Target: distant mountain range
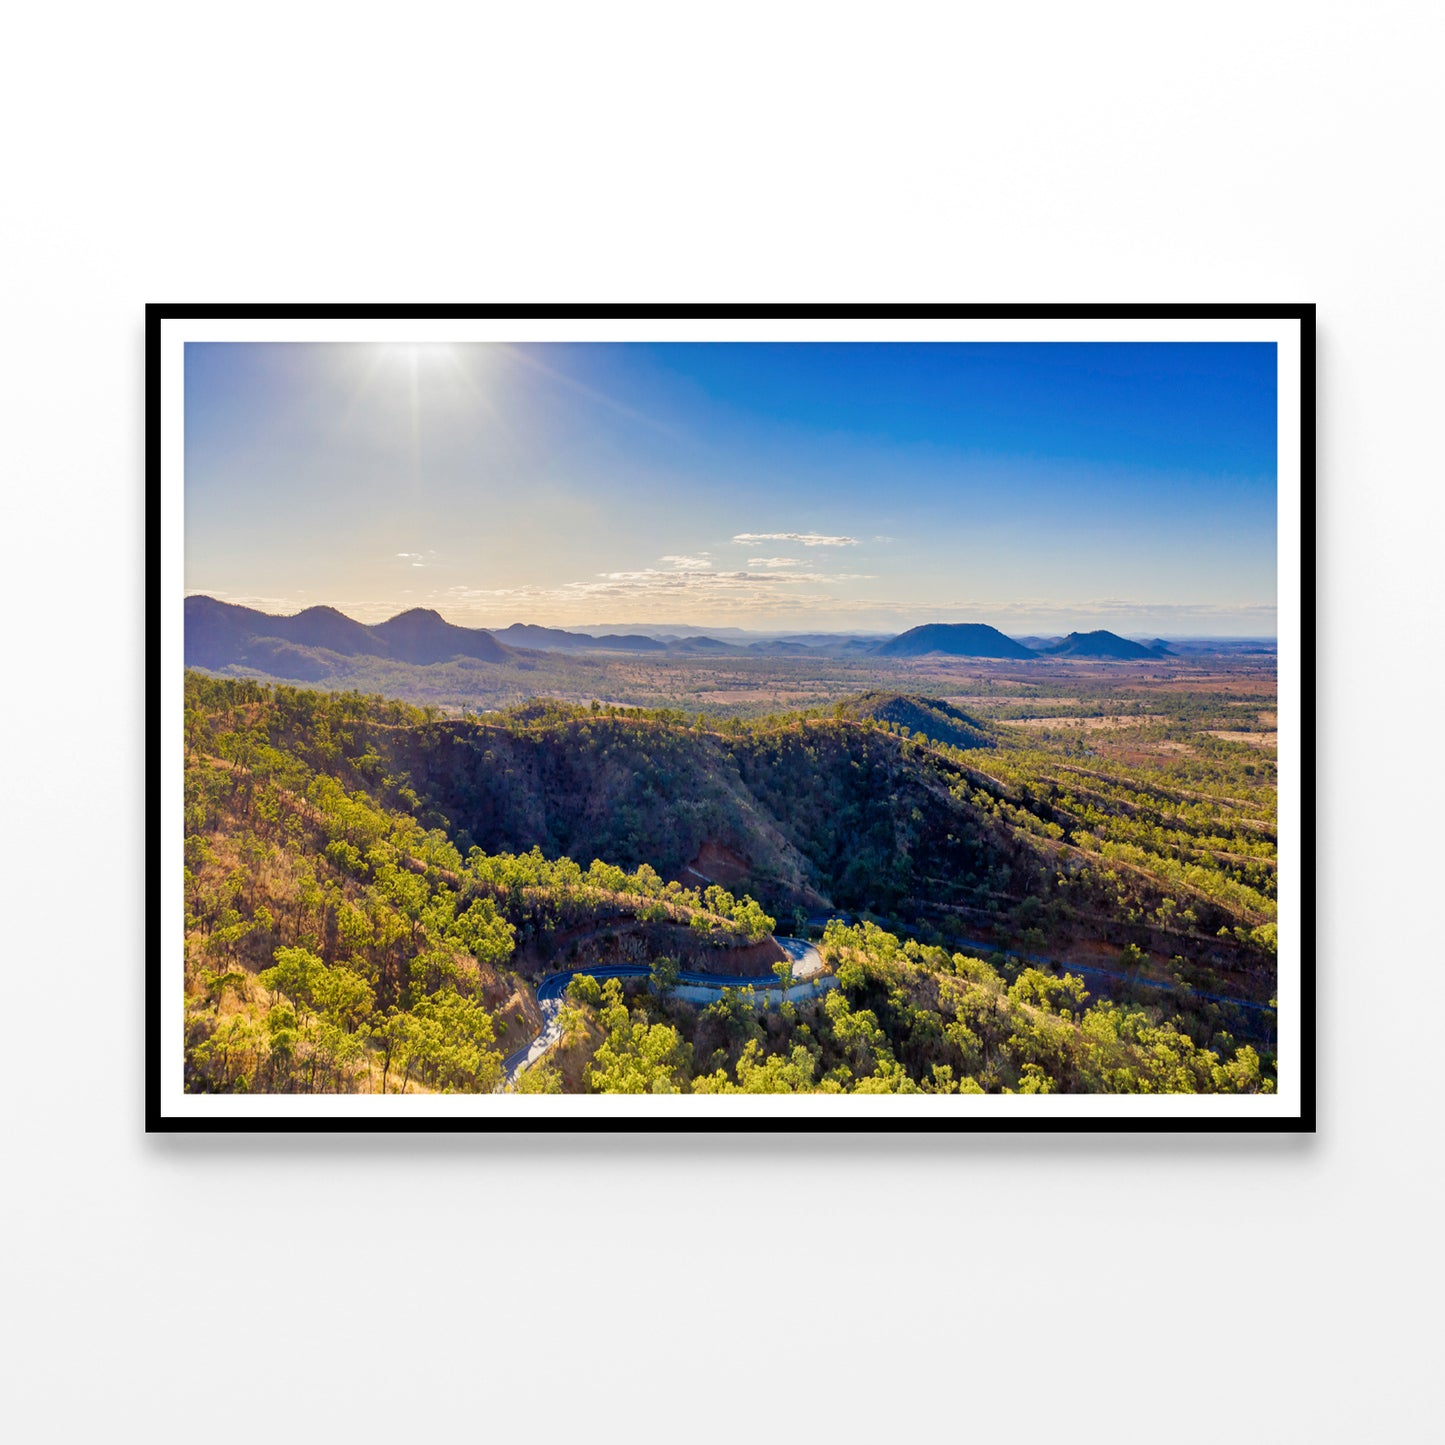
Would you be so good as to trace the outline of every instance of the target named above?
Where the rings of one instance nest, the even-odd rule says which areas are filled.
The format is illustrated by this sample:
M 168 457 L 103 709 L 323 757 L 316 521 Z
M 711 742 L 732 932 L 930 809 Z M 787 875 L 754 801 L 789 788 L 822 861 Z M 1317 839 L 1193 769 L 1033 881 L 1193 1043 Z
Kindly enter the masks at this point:
M 650 636 L 641 634 L 607 634 L 599 636 L 528 624 L 514 624 L 506 628 L 495 631 L 493 635 L 509 646 L 541 650 L 567 651 L 606 650 L 637 652 L 667 652 L 667 644 Z
M 374 627 L 359 623 L 330 607 L 317 606 L 291 616 L 276 616 L 203 596 L 189 596 L 185 601 L 185 664 L 216 670 L 239 664 L 276 676 L 309 681 L 331 676 L 344 668 L 346 658 L 375 657 L 421 665 L 462 657 L 484 662 L 502 662 L 517 655 L 486 630 L 457 627 L 430 609 L 412 609 Z
M 185 600 L 185 664 L 215 670 L 238 666 L 285 678 L 311 682 L 346 672 L 348 659 L 374 658 L 421 666 L 464 659 L 482 663 L 504 663 L 533 652 L 621 652 L 665 656 L 810 656 L 912 658 L 931 656 L 1019 660 L 1047 658 L 1137 660 L 1170 656 L 1170 648 L 1161 640 L 1141 644 L 1104 630 L 1070 634 L 1062 639 L 1031 639 L 1041 645 L 1029 647 L 986 624 L 925 624 L 881 642 L 857 635 L 804 634 L 751 642 L 726 641 L 704 634 L 661 638 L 640 633 L 598 635 L 519 623 L 497 631 L 451 625 L 434 610 L 415 608 L 376 625 L 362 624 L 331 607 L 317 606 L 289 616 L 272 615 L 198 594 Z M 735 629 L 727 629 L 730 636 L 747 637 Z
M 936 655 L 989 659 L 1036 659 L 1042 657 L 1123 660 L 1157 658 L 1171 655 L 1168 646 L 1159 638 L 1145 645 L 1104 630 L 1070 634 L 1062 639 L 1028 639 L 1041 645 L 1028 646 L 987 624 L 968 623 L 964 624 L 927 624 L 911 629 L 873 649 L 875 655 L 907 658 Z
M 739 644 L 701 635 L 661 639 L 639 633 L 594 635 L 519 623 L 496 631 L 455 626 L 430 609 L 413 609 L 376 625 L 361 624 L 329 606 L 316 606 L 294 615 L 273 615 L 199 594 L 185 600 L 185 664 L 215 670 L 236 666 L 300 681 L 316 681 L 346 672 L 348 659 L 375 658 L 423 666 L 462 658 L 485 663 L 505 663 L 534 652 L 620 652 L 653 655 L 699 656 L 808 655 L 818 650 L 801 643 L 773 640 Z

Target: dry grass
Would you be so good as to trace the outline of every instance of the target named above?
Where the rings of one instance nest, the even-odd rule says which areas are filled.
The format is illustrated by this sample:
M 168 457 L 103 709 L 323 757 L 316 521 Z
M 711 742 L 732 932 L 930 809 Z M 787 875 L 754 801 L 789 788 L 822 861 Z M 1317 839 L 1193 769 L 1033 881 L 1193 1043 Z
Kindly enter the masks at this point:
M 1278 738 L 1278 731 L 1252 731 L 1213 729 L 1206 731 L 1208 735 L 1224 740 L 1244 743 L 1257 748 L 1277 748 Z
M 694 694 L 689 700 L 706 707 L 730 705 L 740 703 L 765 703 L 782 711 L 798 709 L 817 705 L 823 698 L 816 692 L 791 692 L 765 687 L 755 689 L 732 688 L 705 691 Z
M 1085 731 L 1106 731 L 1137 726 L 1155 720 L 1159 714 L 1138 714 L 1134 715 L 1093 717 L 1079 716 L 1064 716 L 1021 719 L 999 719 L 997 725 L 1030 729 L 1046 729 L 1056 727 L 1081 729 Z
M 942 700 L 952 705 L 962 707 L 1004 703 L 1017 704 L 1021 703 L 1031 706 L 1071 706 L 1076 707 L 1084 705 L 1084 700 L 1077 696 L 1036 696 L 1022 690 L 1015 692 L 998 691 L 986 694 L 964 694 L 947 696 Z
M 1168 692 L 1229 694 L 1240 697 L 1256 697 L 1274 699 L 1277 695 L 1277 680 L 1273 673 L 1240 675 L 1198 671 L 1186 676 L 1154 681 L 1141 681 L 1138 685 L 1141 690 Z

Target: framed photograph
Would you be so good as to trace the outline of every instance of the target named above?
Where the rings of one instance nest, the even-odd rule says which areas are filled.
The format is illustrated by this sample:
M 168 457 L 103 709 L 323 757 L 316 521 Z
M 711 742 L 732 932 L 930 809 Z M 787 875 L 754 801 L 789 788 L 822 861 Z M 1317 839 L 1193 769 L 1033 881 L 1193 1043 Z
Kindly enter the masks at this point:
M 150 863 L 147 1128 L 151 1130 L 1314 1130 L 1313 685 L 1314 310 L 1312 306 L 152 306 L 148 308 Z

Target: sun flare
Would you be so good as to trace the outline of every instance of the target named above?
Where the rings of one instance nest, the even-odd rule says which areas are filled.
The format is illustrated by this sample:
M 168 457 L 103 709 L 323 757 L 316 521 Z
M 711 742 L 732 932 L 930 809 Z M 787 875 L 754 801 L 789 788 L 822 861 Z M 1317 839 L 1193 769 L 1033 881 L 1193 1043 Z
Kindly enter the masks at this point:
M 432 369 L 455 362 L 454 347 L 445 343 L 391 343 L 384 346 L 383 353 L 388 362 L 413 370 Z

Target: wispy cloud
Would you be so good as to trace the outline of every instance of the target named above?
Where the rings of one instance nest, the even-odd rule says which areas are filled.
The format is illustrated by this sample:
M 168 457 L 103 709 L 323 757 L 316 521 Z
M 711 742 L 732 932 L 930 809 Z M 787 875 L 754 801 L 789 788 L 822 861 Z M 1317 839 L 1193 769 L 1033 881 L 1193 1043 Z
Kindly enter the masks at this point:
M 749 558 L 747 565 L 751 568 L 756 567 L 773 569 L 793 567 L 801 565 L 800 559 L 785 557 L 760 558 Z
M 487 611 L 516 616 L 524 609 L 531 615 L 555 618 L 607 615 L 623 620 L 808 612 L 839 606 L 837 596 L 814 590 L 845 582 L 872 579 L 872 574 L 787 571 L 718 570 L 705 562 L 702 566 L 678 566 L 610 572 L 553 587 L 529 586 L 490 589 L 456 586 L 434 595 L 447 604 L 463 606 L 477 616 Z
M 662 556 L 659 560 L 669 564 L 678 569 L 685 569 L 698 570 L 711 568 L 710 553 L 704 552 L 695 555 L 679 554 L 670 554 Z
M 395 554 L 395 559 L 407 564 L 413 568 L 426 568 L 440 565 L 438 553 L 432 549 L 426 552 L 413 552 L 403 551 Z
M 833 536 L 816 533 L 776 532 L 772 533 L 743 533 L 734 535 L 732 539 L 733 543 L 749 545 L 767 541 L 784 541 L 795 542 L 808 547 L 841 547 L 858 545 L 858 539 L 846 536 Z

